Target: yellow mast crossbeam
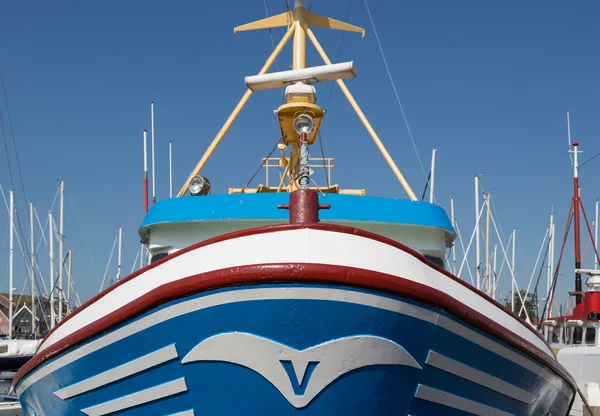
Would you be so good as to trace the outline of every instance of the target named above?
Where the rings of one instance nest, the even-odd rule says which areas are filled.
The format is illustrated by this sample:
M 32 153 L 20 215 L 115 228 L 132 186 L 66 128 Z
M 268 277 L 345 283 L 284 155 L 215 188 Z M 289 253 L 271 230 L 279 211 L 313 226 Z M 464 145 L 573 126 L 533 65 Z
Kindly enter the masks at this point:
M 386 161 L 394 173 L 410 199 L 414 201 L 418 200 L 412 189 L 395 163 L 380 139 L 348 89 L 342 79 L 335 80 L 336 81 L 344 94 L 370 135 Z M 326 53 L 321 46 L 311 29 L 309 28 L 305 31 L 326 65 L 331 65 L 332 64 Z
M 253 30 L 266 29 L 278 27 L 290 26 L 294 19 L 291 11 L 290 11 L 259 20 L 253 22 L 238 26 L 234 28 L 234 34 L 238 32 L 245 31 Z
M 252 94 L 252 90 L 248 89 L 247 90 L 221 129 L 217 134 L 194 169 L 191 173 L 179 192 L 177 196 L 180 197 L 184 195 L 187 191 L 190 183 L 194 176 L 198 175 L 212 155 L 247 102 Z M 292 25 L 288 30 L 277 46 L 267 60 L 258 75 L 266 74 L 291 37 L 295 33 L 296 26 Z
M 308 26 L 312 26 L 350 32 L 354 32 L 361 33 L 363 38 L 365 35 L 365 31 L 364 29 L 338 20 L 314 13 L 305 10 L 305 21 Z
M 338 20 L 302 9 L 295 9 L 294 11 L 290 11 L 259 20 L 235 27 L 234 34 L 243 31 L 266 29 L 288 26 L 297 21 L 304 21 L 307 26 L 312 26 L 337 30 L 360 33 L 364 38 L 365 33 L 364 29 Z

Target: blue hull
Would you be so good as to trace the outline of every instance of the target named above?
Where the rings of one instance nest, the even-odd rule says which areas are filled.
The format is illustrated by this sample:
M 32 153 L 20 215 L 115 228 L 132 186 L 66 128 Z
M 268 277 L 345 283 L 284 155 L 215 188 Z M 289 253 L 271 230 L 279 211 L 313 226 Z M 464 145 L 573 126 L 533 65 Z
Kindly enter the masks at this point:
M 37 368 L 20 381 L 18 391 L 26 415 L 182 415 L 410 415 L 567 415 L 574 393 L 565 380 L 533 358 L 436 309 L 411 300 L 353 288 L 316 285 L 267 285 L 228 288 L 199 294 L 165 304 L 57 356 Z

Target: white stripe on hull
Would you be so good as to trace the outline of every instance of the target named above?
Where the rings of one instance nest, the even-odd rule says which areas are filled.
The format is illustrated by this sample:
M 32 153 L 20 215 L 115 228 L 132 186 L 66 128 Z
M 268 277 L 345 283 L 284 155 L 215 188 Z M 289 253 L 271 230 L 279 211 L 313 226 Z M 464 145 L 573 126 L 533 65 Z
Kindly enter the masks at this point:
M 49 363 L 40 367 L 23 380 L 16 389 L 19 395 L 38 380 L 92 353 L 153 326 L 192 312 L 230 303 L 261 300 L 276 300 L 299 299 L 346 302 L 386 310 L 405 315 L 439 326 L 526 368 L 551 382 L 568 396 L 570 392 L 564 384 L 543 367 L 482 335 L 436 312 L 394 299 L 358 291 L 328 288 L 302 287 L 271 287 L 267 288 L 239 289 L 215 293 L 175 304 L 157 311 L 113 331 L 64 355 Z
M 337 289 L 301 287 L 274 287 L 264 288 L 234 290 L 217 293 L 175 304 L 155 312 L 107 334 L 68 353 L 37 369 L 21 381 L 17 388 L 19 395 L 35 382 L 57 370 L 96 351 L 153 326 L 189 313 L 230 303 L 261 300 L 278 300 L 301 299 L 346 302 L 390 311 L 414 317 L 432 324 L 436 323 L 439 314 L 430 310 L 393 299 L 362 292 Z
M 166 416 L 195 416 L 194 410 L 188 410 L 186 411 L 185 411 L 173 414 L 165 415 Z
M 514 415 L 486 405 L 451 394 L 441 390 L 436 389 L 423 385 L 419 385 L 414 397 L 424 400 L 480 416 L 514 416 Z
M 95 389 L 102 387 L 119 380 L 149 369 L 178 357 L 176 346 L 173 344 L 141 357 L 122 365 L 57 391 L 53 393 L 63 400 L 71 398 Z
M 503 309 L 492 304 L 485 298 L 465 287 L 460 283 L 433 269 L 415 257 L 399 249 L 372 239 L 344 233 L 310 229 L 301 229 L 258 234 L 230 239 L 192 250 L 151 269 L 119 286 L 59 326 L 40 346 L 40 352 L 77 330 L 103 318 L 108 314 L 161 286 L 194 275 L 217 270 L 250 265 L 272 263 L 303 263 L 324 264 L 360 268 L 393 275 L 434 288 L 452 297 L 466 306 L 482 313 L 490 319 L 536 346 L 554 359 L 551 349 L 519 320 L 509 314 Z M 307 250 L 280 250 L 292 241 L 295 245 L 304 246 Z
M 88 416 L 102 416 L 106 415 L 154 401 L 187 391 L 187 386 L 184 377 L 176 380 L 169 382 L 144 390 L 90 407 L 80 410 Z
M 426 363 L 431 366 L 452 374 L 495 391 L 516 400 L 526 404 L 531 404 L 535 402 L 538 397 L 530 393 L 502 380 L 440 354 L 434 351 L 430 351 Z

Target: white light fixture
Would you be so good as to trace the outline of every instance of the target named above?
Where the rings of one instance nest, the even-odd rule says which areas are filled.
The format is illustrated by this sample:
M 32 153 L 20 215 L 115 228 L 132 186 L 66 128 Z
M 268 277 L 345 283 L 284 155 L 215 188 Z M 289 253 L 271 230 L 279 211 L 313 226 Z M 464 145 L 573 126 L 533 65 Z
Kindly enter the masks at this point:
M 252 76 L 247 76 L 245 80 L 246 86 L 253 91 L 281 88 L 299 82 L 303 82 L 307 84 L 348 78 L 352 78 L 357 76 L 353 61 L 349 62 L 312 67 L 295 70 L 284 71 Z
M 298 134 L 304 133 L 309 134 L 313 130 L 314 126 L 314 122 L 311 116 L 307 114 L 301 114 L 294 119 L 293 125 L 296 132 Z

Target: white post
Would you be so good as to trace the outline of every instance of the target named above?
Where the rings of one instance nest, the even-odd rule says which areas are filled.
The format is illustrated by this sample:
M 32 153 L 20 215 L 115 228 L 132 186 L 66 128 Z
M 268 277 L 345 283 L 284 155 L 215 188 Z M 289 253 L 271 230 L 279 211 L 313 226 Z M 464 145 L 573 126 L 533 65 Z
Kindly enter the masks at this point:
M 69 248 L 68 255 L 68 264 L 67 275 L 68 279 L 67 294 L 67 313 L 70 313 L 70 303 L 71 293 L 72 271 L 72 254 L 73 250 Z
M 515 279 L 516 281 L 515 274 L 515 268 L 516 236 L 516 229 L 513 229 L 512 254 L 512 265 L 511 298 L 511 309 L 514 313 L 515 309 L 515 306 L 514 301 L 515 295 L 514 290 L 515 292 Z
M 549 250 L 548 257 L 548 262 L 547 285 L 547 290 L 546 297 L 549 298 L 552 284 L 553 276 L 553 259 L 554 229 L 553 223 L 554 221 L 554 217 L 552 212 L 550 215 L 550 234 L 548 252 Z
M 599 210 L 599 205 L 600 201 L 598 200 L 596 201 L 595 212 L 595 226 L 594 243 L 596 250 L 597 252 L 598 250 L 598 230 Z M 594 263 L 594 267 L 597 271 L 598 267 L 598 259 L 596 255 L 596 253 L 594 253 L 594 257 L 595 259 Z
M 456 232 L 455 216 L 454 209 L 454 198 L 452 197 L 450 198 L 451 218 L 451 223 L 454 230 Z M 452 248 L 452 255 L 453 269 L 453 273 L 456 275 L 457 270 L 456 269 L 457 264 L 456 259 L 456 240 Z
M 13 275 L 14 271 L 13 267 L 14 235 L 14 191 L 11 190 L 9 193 L 9 202 L 10 206 L 9 217 L 10 226 L 9 235 L 9 318 L 8 339 L 12 339 L 13 307 Z
M 152 156 L 151 154 L 152 161 L 151 159 L 152 165 L 152 201 L 153 205 L 156 201 L 155 186 L 155 157 L 154 146 L 155 142 L 154 119 L 154 103 L 152 100 L 151 105 L 151 150 Z
M 55 324 L 54 295 L 54 266 L 53 262 L 54 250 L 54 224 L 53 219 L 52 212 L 48 212 L 49 220 L 49 246 L 50 268 L 50 284 L 49 288 L 50 292 L 50 312 L 51 318 L 50 325 L 51 329 L 54 328 Z
M 434 196 L 435 176 L 435 161 L 437 148 L 433 148 L 432 151 L 431 168 L 430 189 L 430 203 L 434 203 Z
M 31 291 L 31 304 L 32 326 L 32 334 L 36 339 L 36 319 L 35 296 L 35 256 L 34 233 L 34 206 L 32 202 L 29 203 L 30 231 L 30 259 L 31 267 L 30 271 Z
M 122 227 L 119 228 L 118 237 L 118 267 L 116 280 L 118 281 L 120 280 L 121 272 L 121 261 L 122 255 L 121 257 L 122 251 Z
M 140 265 L 139 269 L 142 269 L 144 266 L 143 262 L 144 256 L 144 245 L 145 244 L 141 243 L 140 254 Z
M 170 182 L 169 191 L 169 197 L 172 198 L 173 187 L 172 168 L 172 143 L 173 142 L 169 141 L 169 184 Z
M 496 244 L 494 245 L 493 260 L 493 268 L 492 281 L 493 283 L 492 296 L 494 300 L 496 298 L 497 282 L 497 251 L 498 245 Z
M 486 205 L 487 209 L 486 224 L 486 284 L 486 293 L 488 296 L 491 294 L 490 277 L 490 258 L 489 254 L 490 243 L 490 213 L 491 215 L 490 208 L 490 194 L 489 191 L 486 195 Z
M 58 322 L 62 321 L 63 311 L 63 304 L 64 300 L 63 291 L 63 274 L 64 238 L 64 180 L 61 180 L 60 185 L 60 194 L 59 217 L 59 258 L 58 281 L 58 306 L 59 304 L 58 313 Z
M 552 237 L 550 251 L 551 260 L 550 263 L 551 268 L 550 269 L 550 292 L 549 294 L 550 300 L 553 296 L 554 291 L 552 288 L 552 284 L 554 279 L 554 275 L 555 271 L 554 270 L 555 248 L 555 227 L 556 225 L 554 221 L 554 217 L 552 214 L 552 222 L 551 229 Z M 551 318 L 551 311 L 550 308 L 547 312 L 547 318 Z
M 480 246 L 479 223 L 479 177 L 475 174 L 475 216 L 476 222 L 475 226 L 476 248 L 476 268 L 475 268 L 477 276 L 476 277 L 476 283 L 478 291 L 481 287 L 480 268 Z

